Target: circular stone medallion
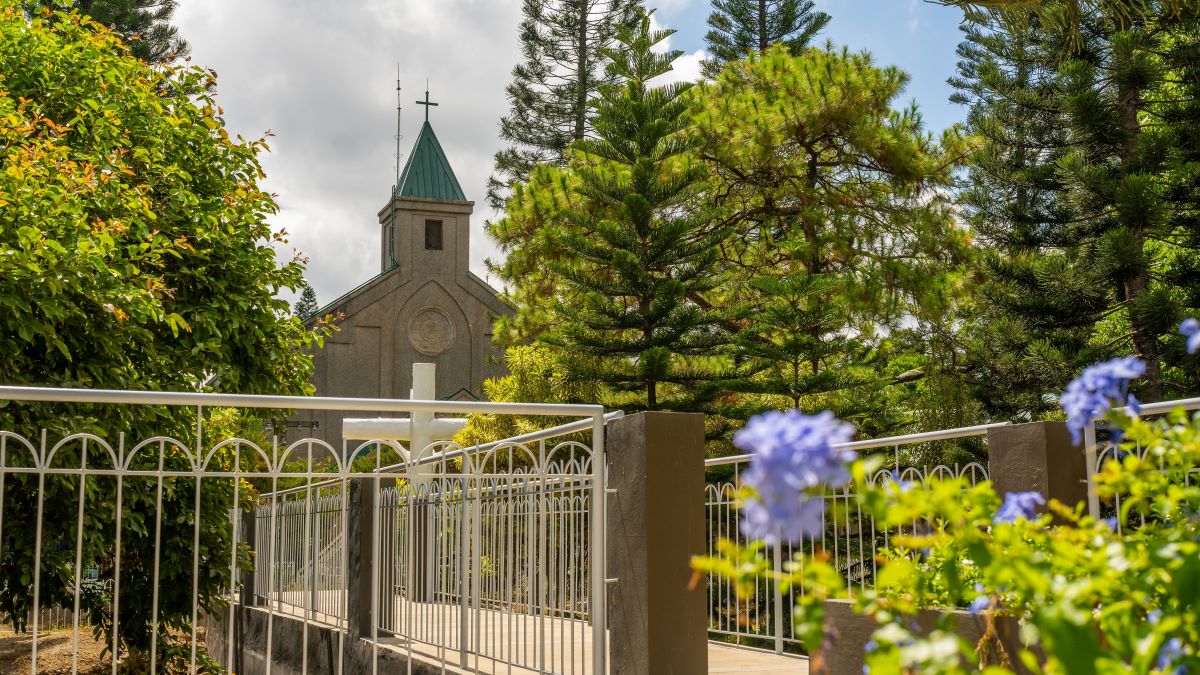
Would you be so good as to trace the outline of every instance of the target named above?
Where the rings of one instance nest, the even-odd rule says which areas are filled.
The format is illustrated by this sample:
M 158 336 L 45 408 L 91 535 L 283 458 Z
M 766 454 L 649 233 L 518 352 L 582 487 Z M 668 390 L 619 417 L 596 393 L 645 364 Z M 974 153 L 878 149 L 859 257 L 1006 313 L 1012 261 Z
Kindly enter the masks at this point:
M 454 326 L 449 316 L 442 310 L 436 307 L 427 307 L 415 313 L 409 322 L 409 342 L 420 353 L 430 356 L 437 356 L 448 350 L 453 343 L 455 336 Z

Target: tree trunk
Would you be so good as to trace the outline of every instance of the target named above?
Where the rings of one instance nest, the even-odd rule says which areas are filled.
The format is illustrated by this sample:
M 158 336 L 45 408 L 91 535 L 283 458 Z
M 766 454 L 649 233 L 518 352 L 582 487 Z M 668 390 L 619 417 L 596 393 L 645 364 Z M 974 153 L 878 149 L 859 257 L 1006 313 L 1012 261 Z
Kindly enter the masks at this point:
M 575 125 L 573 136 L 575 140 L 583 139 L 586 133 L 586 121 L 589 85 L 588 45 L 588 3 L 584 0 L 579 0 L 578 12 L 579 27 L 577 38 L 577 60 L 576 69 L 577 87 L 575 107 Z
M 1130 323 L 1132 330 L 1132 340 L 1137 353 L 1146 363 L 1143 396 L 1149 401 L 1160 401 L 1163 395 L 1163 381 L 1156 335 L 1139 321 L 1131 308 L 1149 289 L 1150 280 L 1147 273 L 1141 272 L 1125 280 L 1123 289 L 1127 302 L 1130 306 Z M 1127 172 L 1139 145 L 1141 128 L 1138 117 L 1140 98 L 1140 92 L 1136 89 L 1128 89 L 1121 85 L 1118 92 L 1118 106 L 1122 124 L 1126 134 L 1121 160 L 1123 167 Z M 1145 248 L 1144 232 L 1137 230 L 1134 248 L 1141 255 Z
M 759 0 L 758 26 L 759 38 L 759 50 L 760 54 L 766 51 L 768 46 L 767 25 L 767 13 L 766 0 Z
M 1162 401 L 1164 388 L 1157 341 L 1157 336 L 1131 316 L 1132 338 L 1136 352 L 1146 363 L 1146 371 L 1142 381 L 1146 384 L 1142 394 L 1147 402 Z M 1133 303 L 1145 293 L 1149 286 L 1149 277 L 1145 274 L 1139 274 L 1126 281 L 1124 290 L 1128 302 Z M 1142 247 L 1141 236 L 1137 240 Z

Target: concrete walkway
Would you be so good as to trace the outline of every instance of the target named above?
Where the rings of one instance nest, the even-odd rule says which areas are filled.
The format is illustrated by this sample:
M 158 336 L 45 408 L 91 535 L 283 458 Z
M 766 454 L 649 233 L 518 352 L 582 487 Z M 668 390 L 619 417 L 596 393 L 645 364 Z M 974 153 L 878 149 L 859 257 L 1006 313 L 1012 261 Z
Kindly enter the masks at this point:
M 466 627 L 460 623 L 460 607 L 454 604 L 411 602 L 396 597 L 394 606 L 381 608 L 381 627 L 396 632 L 396 637 L 379 637 L 380 648 L 404 654 L 446 673 L 464 674 L 479 673 L 514 675 L 535 675 L 542 672 L 567 673 L 587 673 L 591 668 L 592 632 L 590 624 L 574 619 L 492 609 L 468 610 Z M 709 672 L 730 675 L 778 674 L 808 675 L 808 660 L 801 657 L 778 655 L 772 652 L 709 642 Z M 304 616 L 304 610 L 290 602 L 301 603 L 307 595 L 284 593 L 282 604 L 273 605 L 274 610 L 294 616 Z M 324 591 L 317 595 L 331 594 L 338 597 L 318 598 L 317 606 L 337 607 L 344 597 L 341 591 Z M 463 637 L 471 646 L 463 669 L 458 645 Z M 335 625 L 340 623 L 335 617 L 318 613 L 311 616 L 316 622 Z
M 745 675 L 761 673 L 769 673 L 799 675 L 807 675 L 809 671 L 807 658 L 779 655 L 769 652 L 713 643 L 709 643 L 709 673 Z
M 809 675 L 808 659 L 802 657 L 782 656 L 769 652 L 713 643 L 709 643 L 709 674 L 742 675 L 772 674 L 779 675 Z M 469 670 L 447 665 L 444 672 L 459 675 L 468 675 L 482 673 L 497 674 L 534 675 L 540 671 L 517 667 L 500 661 L 485 659 L 473 661 Z M 433 646 L 416 644 L 413 650 L 413 661 L 422 661 L 431 666 L 439 666 L 443 662 Z M 407 653 L 407 648 L 393 642 L 389 645 L 385 640 L 384 647 L 403 653 Z M 561 672 L 587 672 L 587 666 L 576 663 L 576 668 Z

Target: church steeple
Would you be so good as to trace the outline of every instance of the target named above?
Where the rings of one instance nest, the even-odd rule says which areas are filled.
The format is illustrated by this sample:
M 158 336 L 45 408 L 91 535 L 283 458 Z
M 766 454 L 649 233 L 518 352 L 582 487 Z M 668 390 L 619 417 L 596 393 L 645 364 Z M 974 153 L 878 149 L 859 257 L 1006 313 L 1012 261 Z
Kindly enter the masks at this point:
M 381 272 L 398 270 L 405 279 L 424 279 L 442 276 L 453 278 L 469 274 L 469 230 L 473 203 L 467 199 L 427 117 L 422 126 L 402 171 L 399 175 L 387 207 L 379 215 L 382 228 L 381 255 Z M 427 116 L 430 107 L 435 106 L 426 90 L 425 100 L 416 102 L 425 107 Z
M 408 197 L 446 201 L 467 202 L 466 197 L 429 122 L 426 120 L 394 190 L 394 197 Z

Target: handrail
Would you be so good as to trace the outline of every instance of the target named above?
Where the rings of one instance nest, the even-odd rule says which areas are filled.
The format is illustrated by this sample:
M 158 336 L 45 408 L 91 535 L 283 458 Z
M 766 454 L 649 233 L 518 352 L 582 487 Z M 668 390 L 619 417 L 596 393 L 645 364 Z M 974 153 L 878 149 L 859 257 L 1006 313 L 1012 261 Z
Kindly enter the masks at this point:
M 404 462 L 381 467 L 369 473 L 356 474 L 360 478 L 409 466 L 417 466 L 455 458 L 467 454 L 485 452 L 504 445 L 521 444 L 544 440 L 591 429 L 592 420 L 584 419 L 508 438 L 482 445 L 434 454 L 411 463 Z M 296 487 L 269 493 L 262 493 L 260 497 L 281 496 L 340 483 L 342 479 L 330 479 L 309 485 Z M 619 410 L 605 414 L 602 418 L 604 423 L 623 417 L 625 412 Z
M 577 432 L 590 430 L 592 424 L 591 420 L 584 419 L 545 429 L 516 436 L 482 445 L 466 447 L 446 452 L 437 453 L 421 458 L 415 462 L 407 462 L 381 467 L 378 471 L 400 468 L 406 465 L 418 466 L 455 458 L 468 454 L 475 454 L 489 451 L 498 447 L 509 445 L 522 444 L 549 439 Z M 624 412 L 619 410 L 602 415 L 604 424 L 624 416 Z
M 991 429 L 1010 425 L 1010 422 L 999 422 L 952 429 L 918 433 L 875 439 L 868 439 L 832 445 L 836 448 L 856 450 L 896 446 L 915 443 L 979 436 L 984 435 Z M 753 456 L 749 454 L 713 458 L 705 459 L 705 467 L 748 462 Z
M 605 412 L 601 404 L 508 403 L 473 401 L 446 401 L 267 395 L 111 390 L 12 386 L 0 386 L 0 400 L 76 403 L 125 404 L 285 409 L 393 412 L 475 413 L 592 418 Z
M 1200 398 L 1191 398 L 1187 399 L 1183 399 L 1140 404 L 1135 411 L 1131 405 L 1116 409 L 1116 411 L 1128 413 L 1132 412 L 1139 415 L 1155 415 L 1167 413 L 1177 408 L 1181 407 L 1185 410 L 1195 410 L 1200 409 Z M 1097 418 L 1097 421 L 1103 418 Z

